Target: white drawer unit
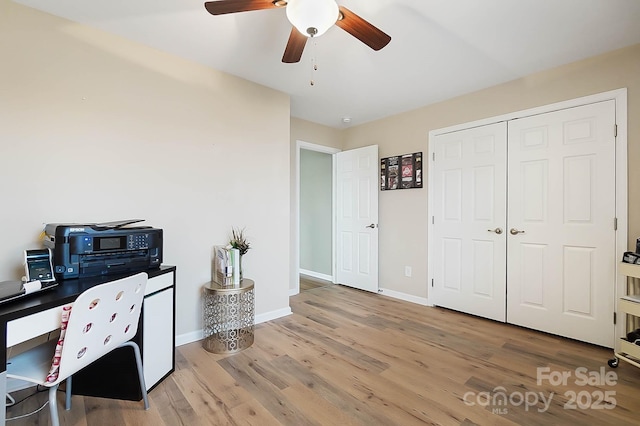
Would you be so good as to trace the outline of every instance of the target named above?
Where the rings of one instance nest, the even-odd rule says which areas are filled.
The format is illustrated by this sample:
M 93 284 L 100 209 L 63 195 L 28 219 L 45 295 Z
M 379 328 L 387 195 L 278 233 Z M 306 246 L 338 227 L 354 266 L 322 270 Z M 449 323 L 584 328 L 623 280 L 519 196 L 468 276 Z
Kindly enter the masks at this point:
M 613 368 L 619 366 L 619 360 L 622 360 L 640 368 L 640 346 L 627 340 L 626 332 L 630 331 L 627 325 L 627 320 L 629 315 L 637 317 L 640 317 L 640 295 L 632 294 L 626 294 L 619 297 L 617 305 L 623 325 L 624 333 L 616 332 L 614 358 L 608 361 L 608 365 Z M 631 278 L 640 279 L 640 265 L 630 264 L 621 262 L 618 267 L 619 272 L 624 275 Z M 621 330 L 617 326 L 615 330 Z
M 142 323 L 142 333 L 143 347 L 142 354 L 145 382 L 148 391 L 161 381 L 167 375 L 174 370 L 174 351 L 175 347 L 174 330 L 175 319 L 173 313 L 175 295 L 174 286 L 172 285 L 161 290 L 146 296 L 144 300 L 144 317 Z M 173 273 L 166 276 L 172 277 Z
M 164 266 L 159 269 L 148 271 L 149 277 L 146 288 L 142 312 L 137 334 L 133 340 L 137 342 L 141 351 L 146 389 L 150 391 L 175 370 L 175 291 L 176 267 Z M 113 354 L 103 358 L 74 376 L 73 393 L 82 395 L 107 397 L 139 401 L 142 397 L 136 377 L 135 363 L 131 349 L 126 347 L 117 349 Z M 106 370 L 111 378 L 109 381 L 103 379 Z

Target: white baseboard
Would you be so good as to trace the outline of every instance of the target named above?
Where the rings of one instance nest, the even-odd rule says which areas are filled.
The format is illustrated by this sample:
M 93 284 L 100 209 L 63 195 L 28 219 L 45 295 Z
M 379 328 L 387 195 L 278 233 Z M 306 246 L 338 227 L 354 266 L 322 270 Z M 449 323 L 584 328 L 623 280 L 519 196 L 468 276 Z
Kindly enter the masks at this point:
M 260 315 L 256 315 L 255 320 L 255 324 L 258 324 L 269 321 L 279 318 L 287 316 L 292 314 L 292 311 L 290 307 L 286 307 L 278 310 L 268 312 Z
M 330 275 L 325 274 L 317 272 L 307 270 L 303 269 L 299 269 L 299 273 L 305 275 L 319 279 L 331 282 L 333 282 L 333 277 Z
M 269 321 L 292 314 L 291 308 L 287 307 L 279 310 L 269 312 L 255 316 L 255 324 L 260 324 L 260 323 Z M 176 336 L 176 347 L 204 339 L 204 333 L 203 329 L 202 329 L 191 332 L 182 334 Z
M 428 300 L 428 298 L 426 298 L 410 295 L 392 290 L 388 289 L 380 288 L 378 293 L 380 294 L 397 299 L 414 303 L 426 306 L 434 306 Z
M 180 335 L 176 335 L 176 347 L 184 345 L 190 343 L 202 340 L 204 338 L 204 334 L 203 329 L 202 329 Z

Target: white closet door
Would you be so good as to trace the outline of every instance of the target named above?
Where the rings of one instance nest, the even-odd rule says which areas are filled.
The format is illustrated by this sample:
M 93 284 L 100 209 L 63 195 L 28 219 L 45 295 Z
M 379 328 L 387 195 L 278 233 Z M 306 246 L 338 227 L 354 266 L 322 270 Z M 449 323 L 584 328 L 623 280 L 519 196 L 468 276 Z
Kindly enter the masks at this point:
M 615 233 L 614 228 L 615 206 L 615 101 L 608 101 L 510 121 L 508 125 L 509 150 L 508 191 L 507 322 L 612 348 L 615 274 Z
M 434 215 L 431 229 L 433 233 L 433 283 L 428 297 L 437 305 L 505 322 L 506 216 L 505 196 L 506 190 L 506 126 L 504 122 L 436 136 L 434 142 L 435 160 L 431 161 Z

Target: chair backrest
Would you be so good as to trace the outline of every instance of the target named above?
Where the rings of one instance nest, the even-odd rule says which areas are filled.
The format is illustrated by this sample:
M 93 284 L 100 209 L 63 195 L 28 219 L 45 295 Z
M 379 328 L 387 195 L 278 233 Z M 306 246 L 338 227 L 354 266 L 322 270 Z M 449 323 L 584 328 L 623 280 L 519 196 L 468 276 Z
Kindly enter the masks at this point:
M 73 374 L 134 337 L 137 331 L 148 274 L 140 273 L 135 275 L 92 287 L 78 296 L 72 307 L 64 338 L 59 364 L 58 382 Z

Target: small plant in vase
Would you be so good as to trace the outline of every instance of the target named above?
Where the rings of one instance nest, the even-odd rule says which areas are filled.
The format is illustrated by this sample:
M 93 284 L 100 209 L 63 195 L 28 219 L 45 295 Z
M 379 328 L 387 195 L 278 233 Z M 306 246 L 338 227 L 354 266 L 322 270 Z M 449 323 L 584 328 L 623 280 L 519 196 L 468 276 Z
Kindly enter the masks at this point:
M 242 279 L 242 257 L 247 253 L 250 248 L 250 244 L 244 232 L 244 228 L 241 229 L 237 228 L 232 228 L 231 236 L 229 242 L 229 246 L 232 248 L 238 249 L 240 256 L 240 268 L 239 266 L 240 274 L 240 279 Z

